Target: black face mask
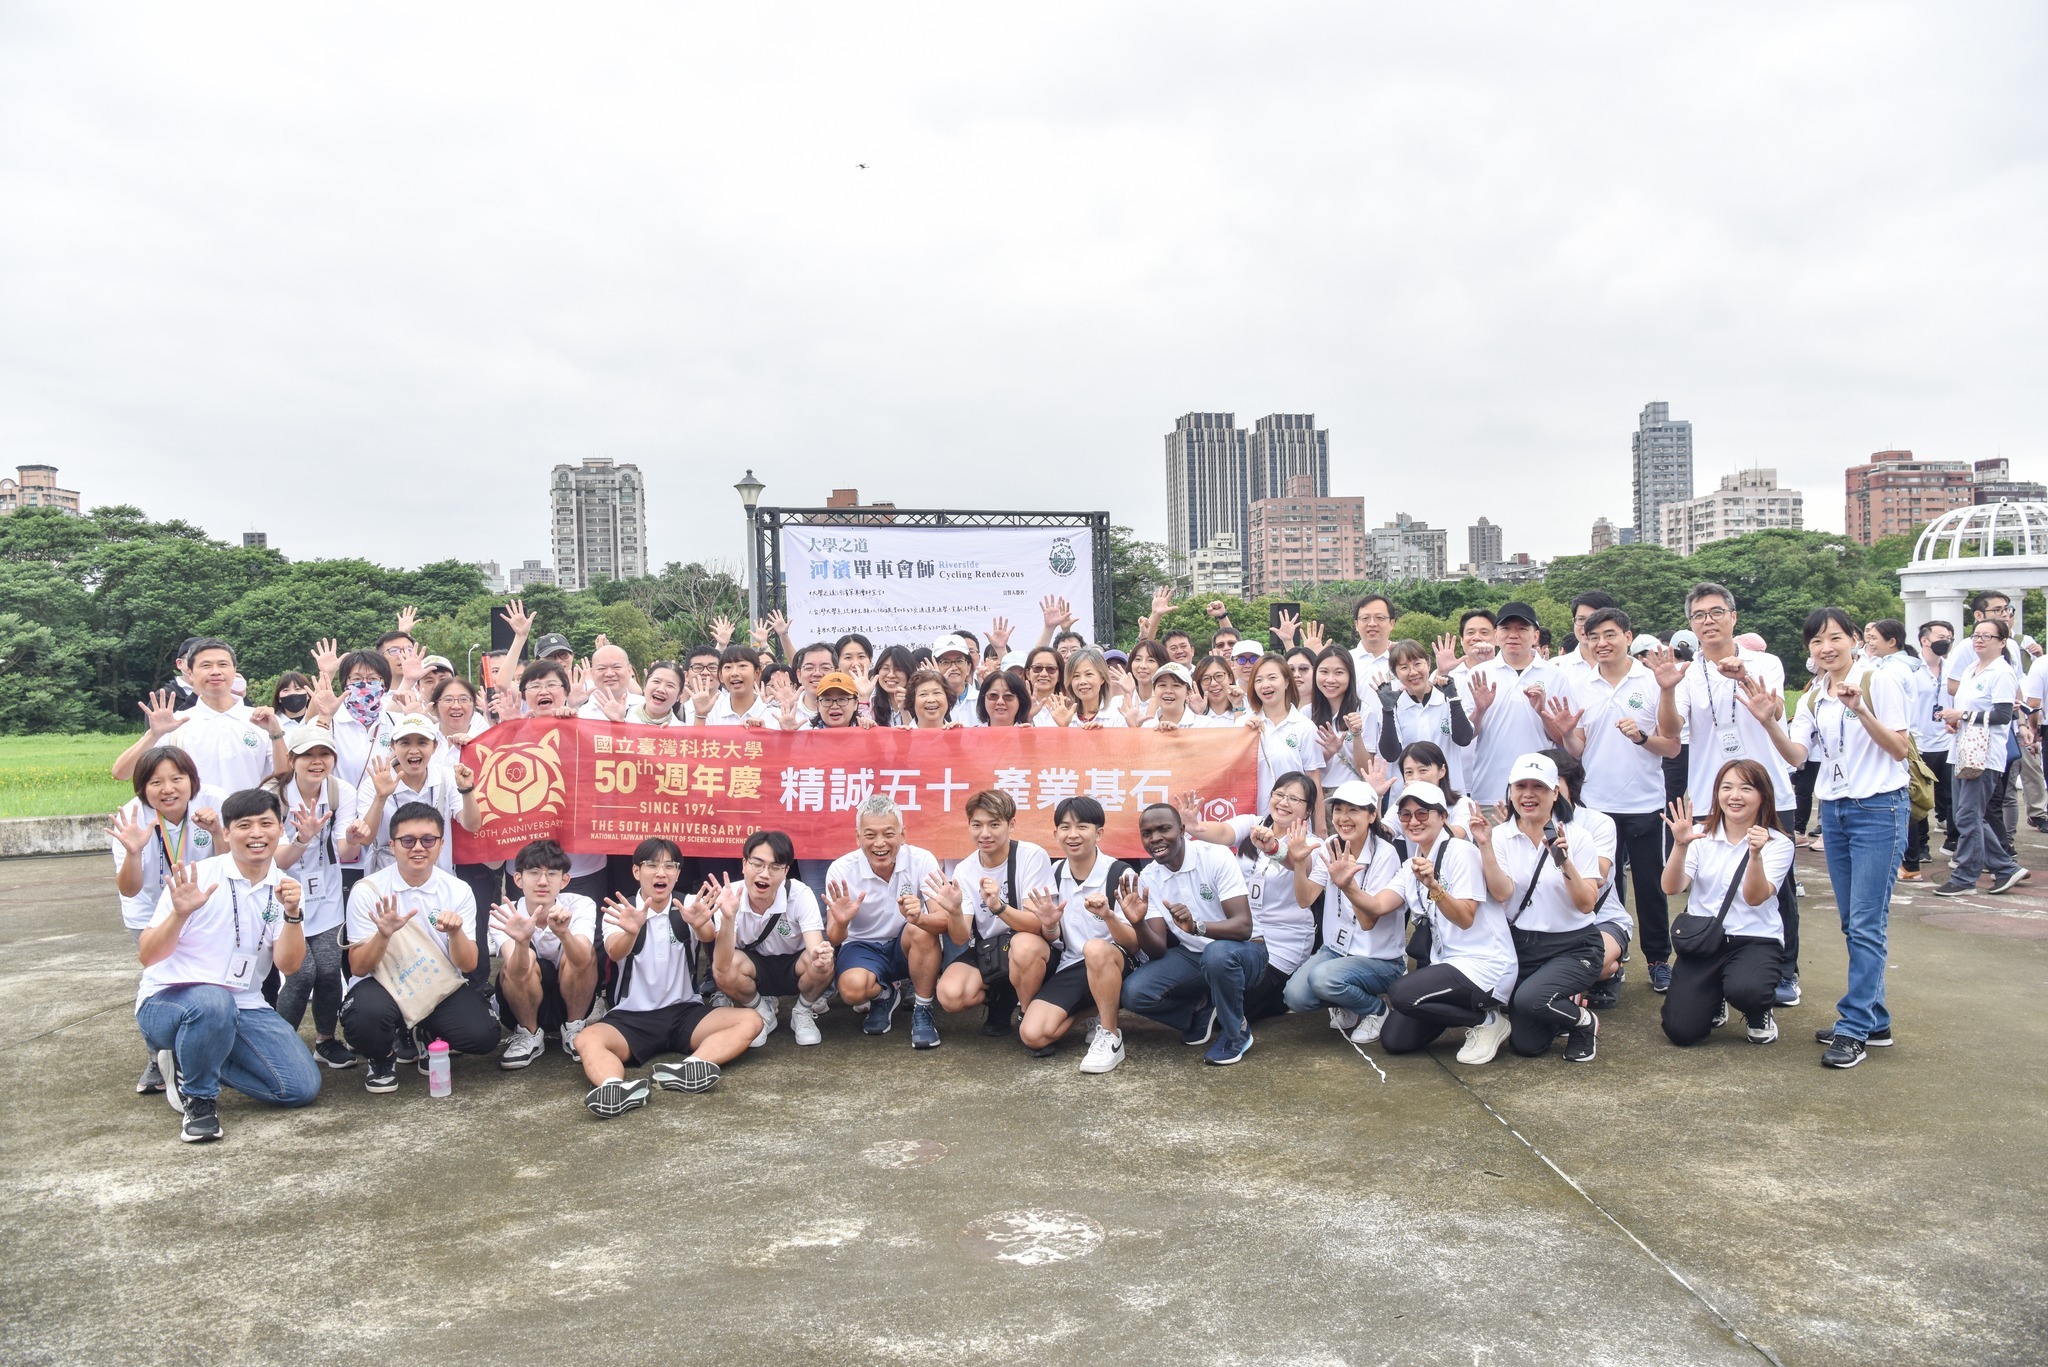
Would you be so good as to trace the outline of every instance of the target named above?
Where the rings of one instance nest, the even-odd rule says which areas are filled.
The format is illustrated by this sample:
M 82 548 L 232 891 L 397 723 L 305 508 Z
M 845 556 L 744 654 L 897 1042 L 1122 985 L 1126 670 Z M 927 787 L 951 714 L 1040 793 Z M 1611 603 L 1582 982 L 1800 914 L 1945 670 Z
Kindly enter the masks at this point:
M 284 695 L 277 698 L 275 705 L 275 710 L 285 715 L 295 717 L 305 712 L 310 704 L 310 695 L 301 694 L 297 695 Z
M 1951 650 L 1953 642 L 1947 639 L 1939 639 L 1930 643 L 1928 650 L 1937 657 L 1945 657 Z

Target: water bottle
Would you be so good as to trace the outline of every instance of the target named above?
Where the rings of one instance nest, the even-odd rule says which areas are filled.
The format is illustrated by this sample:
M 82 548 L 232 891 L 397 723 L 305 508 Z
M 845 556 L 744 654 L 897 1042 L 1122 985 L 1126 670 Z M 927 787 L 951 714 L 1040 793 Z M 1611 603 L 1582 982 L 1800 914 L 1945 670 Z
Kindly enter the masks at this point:
M 435 1039 L 428 1048 L 428 1074 L 429 1096 L 439 1098 L 449 1097 L 452 1093 L 452 1083 L 449 1047 L 445 1040 Z

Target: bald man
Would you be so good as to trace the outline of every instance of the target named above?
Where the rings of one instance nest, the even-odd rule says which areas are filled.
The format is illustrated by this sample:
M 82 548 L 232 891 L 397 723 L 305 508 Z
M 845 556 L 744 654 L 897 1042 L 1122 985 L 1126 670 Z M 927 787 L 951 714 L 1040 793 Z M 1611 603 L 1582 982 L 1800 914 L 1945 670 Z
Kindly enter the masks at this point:
M 583 704 L 576 715 L 583 719 L 605 720 L 607 715 L 599 703 L 597 695 L 606 695 L 629 707 L 641 701 L 630 658 L 622 648 L 607 643 L 601 645 L 594 651 L 590 661 L 593 696 Z

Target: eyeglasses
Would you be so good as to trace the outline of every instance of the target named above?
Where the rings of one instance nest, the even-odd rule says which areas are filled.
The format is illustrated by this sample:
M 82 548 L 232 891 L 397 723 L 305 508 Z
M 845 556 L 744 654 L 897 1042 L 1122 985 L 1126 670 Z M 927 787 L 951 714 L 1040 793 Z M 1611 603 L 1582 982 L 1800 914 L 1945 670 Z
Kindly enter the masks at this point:
M 681 865 L 672 861 L 661 860 L 644 863 L 638 866 L 648 869 L 657 873 L 672 872 L 680 872 Z
M 1693 611 L 1689 615 L 1689 620 L 1696 622 L 1716 622 L 1729 615 L 1730 609 L 1723 607 L 1712 607 Z
M 1391 618 L 1383 614 L 1365 614 L 1357 618 L 1356 622 L 1372 625 L 1385 625 L 1390 624 Z
M 1398 810 L 1398 818 L 1404 824 L 1413 824 L 1422 821 L 1436 809 L 1423 807 L 1411 808 L 1404 807 Z
M 753 872 L 768 872 L 784 868 L 782 864 L 756 857 L 751 857 L 744 861 L 744 868 Z M 658 865 L 652 867 L 678 867 L 674 865 Z
M 438 835 L 405 835 L 393 837 L 393 843 L 398 845 L 409 851 L 435 848 L 441 841 L 442 837 Z

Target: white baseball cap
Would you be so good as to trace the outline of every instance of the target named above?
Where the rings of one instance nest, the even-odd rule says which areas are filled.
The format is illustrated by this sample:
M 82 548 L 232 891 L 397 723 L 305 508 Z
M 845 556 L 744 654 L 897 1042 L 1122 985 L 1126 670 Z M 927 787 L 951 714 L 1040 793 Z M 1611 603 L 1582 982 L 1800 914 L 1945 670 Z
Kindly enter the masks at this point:
M 433 721 L 422 714 L 406 714 L 397 718 L 391 736 L 392 741 L 410 736 L 438 739 L 439 733 Z
M 1378 812 L 1381 807 L 1378 793 L 1369 783 L 1356 779 L 1344 782 L 1328 794 L 1330 802 Z
M 1555 763 L 1546 756 L 1539 753 L 1528 753 L 1516 760 L 1507 777 L 1507 786 L 1523 781 L 1535 781 L 1554 791 L 1558 785 L 1558 773 Z
M 1442 790 L 1438 785 L 1428 781 L 1417 781 L 1406 784 L 1399 802 L 1406 802 L 1412 799 L 1423 806 L 1433 808 L 1448 815 L 1448 802 Z
M 1241 660 L 1248 658 L 1260 658 L 1266 653 L 1262 645 L 1255 641 L 1247 640 L 1242 640 L 1232 649 L 1232 658 Z
M 961 654 L 971 661 L 978 656 L 973 646 L 964 638 L 956 634 L 949 634 L 938 638 L 932 649 L 933 660 L 940 659 L 949 654 Z
M 1176 679 L 1184 685 L 1192 687 L 1192 679 L 1191 672 L 1186 665 L 1171 661 L 1159 667 L 1155 674 L 1155 684 L 1158 677 L 1170 677 Z

